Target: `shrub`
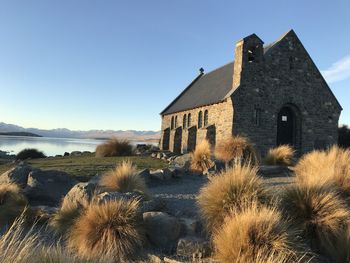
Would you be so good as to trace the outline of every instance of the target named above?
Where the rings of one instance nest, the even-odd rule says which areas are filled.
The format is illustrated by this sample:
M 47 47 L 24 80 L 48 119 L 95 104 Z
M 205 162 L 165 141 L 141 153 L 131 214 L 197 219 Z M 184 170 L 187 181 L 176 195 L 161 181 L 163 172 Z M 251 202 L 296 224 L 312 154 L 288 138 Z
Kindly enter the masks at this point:
M 97 146 L 96 149 L 96 157 L 103 157 L 122 156 L 131 156 L 132 154 L 132 145 L 126 140 L 116 138 L 112 138 L 106 142 Z
M 81 215 L 85 208 L 74 204 L 66 202 L 64 205 L 62 204 L 59 210 L 53 215 L 49 221 L 49 224 L 57 234 L 62 235 L 67 234 L 77 218 Z
M 345 195 L 349 197 L 350 195 L 350 149 L 344 149 L 334 146 L 326 151 L 314 151 L 302 157 L 302 158 L 298 163 L 295 168 L 296 178 L 298 182 L 302 184 L 313 185 L 322 185 L 326 184 L 330 185 L 332 184 L 339 188 L 341 192 Z
M 18 217 L 24 210 L 27 204 L 27 201 L 25 197 L 22 193 L 20 187 L 15 184 L 11 183 L 2 183 L 0 186 L 0 228 L 7 225 L 10 225 L 16 217 Z
M 238 135 L 230 138 L 218 144 L 215 150 L 215 156 L 219 159 L 225 161 L 227 164 L 233 161 L 238 162 L 236 161 L 250 162 L 256 164 L 258 163 L 258 159 L 257 154 L 253 146 L 250 142 L 248 138 Z
M 121 164 L 117 165 L 115 169 L 108 172 L 101 177 L 100 181 L 100 185 L 110 191 L 115 191 L 123 193 L 136 191 L 147 195 L 147 187 L 144 178 L 140 177 L 140 176 L 137 172 L 136 167 L 132 165 L 131 161 L 123 161 Z
M 338 141 L 338 145 L 345 148 L 350 148 L 350 128 L 346 125 L 344 125 L 338 128 L 338 136 L 339 134 Z
M 211 166 L 213 162 L 212 163 L 211 156 L 211 151 L 209 142 L 207 140 L 203 140 L 197 145 L 195 150 L 191 153 L 191 170 L 196 171 L 202 172 L 208 170 Z
M 287 224 L 281 217 L 280 213 L 274 209 L 262 208 L 258 209 L 254 204 L 252 207 L 244 210 L 241 213 L 233 214 L 226 218 L 225 222 L 221 228 L 214 234 L 214 245 L 217 259 L 222 263 L 226 263 L 237 262 L 243 263 L 260 262 L 296 262 L 298 261 L 295 234 L 288 230 Z
M 295 152 L 291 146 L 287 145 L 280 145 L 280 146 L 270 149 L 267 155 L 266 160 L 266 164 L 271 165 L 285 165 L 287 166 L 292 164 L 292 160 Z
M 336 190 L 330 186 L 324 185 L 306 185 L 298 183 L 285 189 L 281 197 L 281 203 L 284 210 L 284 214 L 290 219 L 293 225 L 301 231 L 301 235 L 316 252 L 330 256 L 337 254 L 337 249 L 335 245 L 339 241 L 349 222 L 350 212 L 345 202 Z
M 87 209 L 76 221 L 70 232 L 68 241 L 69 247 L 73 248 L 78 254 L 89 258 L 102 255 L 108 255 L 120 260 L 129 257 L 137 255 L 142 246 L 144 236 L 142 226 L 142 216 L 138 210 L 139 202 L 136 200 L 125 200 L 122 199 L 108 202 L 99 205 L 95 204 L 91 204 Z
M 33 159 L 44 158 L 46 157 L 43 152 L 39 151 L 36 149 L 29 149 L 29 148 L 21 151 L 17 154 L 16 159 L 19 160 Z
M 198 202 L 201 214 L 206 222 L 209 232 L 213 230 L 222 223 L 225 216 L 232 212 L 240 211 L 246 207 L 251 205 L 252 202 L 264 203 L 269 201 L 269 194 L 263 186 L 261 180 L 257 175 L 257 168 L 246 164 L 238 164 L 215 177 L 213 177 L 209 183 L 201 189 L 198 199 Z

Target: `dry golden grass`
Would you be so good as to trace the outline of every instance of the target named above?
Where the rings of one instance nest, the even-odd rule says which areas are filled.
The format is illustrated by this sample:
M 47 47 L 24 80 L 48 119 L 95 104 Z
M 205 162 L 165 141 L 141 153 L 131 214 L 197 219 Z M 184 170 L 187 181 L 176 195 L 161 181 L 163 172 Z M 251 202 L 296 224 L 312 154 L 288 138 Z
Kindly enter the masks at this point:
M 116 191 L 122 193 L 131 192 L 135 191 L 143 194 L 147 196 L 148 194 L 148 190 L 144 178 L 140 177 L 135 166 L 129 161 L 124 161 L 119 165 L 117 165 L 115 169 L 108 172 L 103 175 L 99 183 L 101 186 L 109 191 Z
M 67 234 L 77 218 L 79 217 L 86 207 L 79 206 L 75 204 L 67 202 L 63 203 L 60 208 L 50 219 L 49 222 L 49 226 L 54 230 L 56 234 L 63 235 Z
M 259 208 L 252 203 L 252 207 L 244 209 L 241 213 L 232 214 L 225 219 L 225 222 L 221 228 L 215 232 L 213 241 L 217 258 L 220 262 L 225 263 L 239 262 L 240 263 L 263 262 L 298 262 L 300 258 L 298 255 L 299 246 L 296 242 L 296 234 L 288 229 L 287 224 L 281 217 L 280 213 L 277 210 L 268 208 Z
M 96 154 L 95 152 L 96 157 L 103 157 L 122 156 L 131 156 L 132 154 L 132 145 L 128 142 L 130 141 L 126 140 L 115 138 L 111 138 L 111 139 L 104 143 L 97 146 L 96 149 Z
M 334 185 L 339 188 L 343 195 L 350 196 L 350 149 L 344 149 L 334 146 L 326 151 L 314 151 L 308 154 L 304 155 L 298 163 L 295 168 L 296 178 L 297 182 L 304 185 Z
M 73 248 L 78 254 L 88 258 L 103 255 L 108 255 L 118 260 L 138 255 L 142 246 L 144 238 L 142 224 L 142 216 L 138 210 L 139 202 L 136 200 L 125 200 L 121 199 L 116 201 L 112 201 L 99 205 L 95 204 L 91 204 L 87 209 L 76 221 L 70 232 L 68 241 L 69 247 Z
M 239 163 L 215 177 L 213 177 L 209 183 L 201 189 L 198 198 L 198 202 L 202 216 L 206 222 L 208 230 L 212 231 L 223 222 L 224 217 L 231 212 L 240 211 L 255 202 L 262 203 L 268 202 L 270 196 L 262 184 L 262 180 L 257 175 L 257 168 L 253 167 L 248 164 L 241 164 Z
M 233 161 L 235 162 L 239 161 L 242 162 L 249 162 L 254 164 L 258 164 L 259 159 L 255 150 L 249 139 L 243 136 L 236 135 L 222 142 L 216 146 L 215 153 L 215 157 L 226 162 L 227 164 Z
M 349 222 L 350 216 L 350 210 L 338 192 L 332 186 L 324 185 L 306 185 L 297 183 L 296 184 L 286 188 L 281 197 L 281 204 L 285 214 L 291 221 L 293 225 L 301 231 L 301 236 L 308 242 L 310 246 L 315 252 L 330 256 L 337 254 L 338 250 L 335 245 L 339 242 Z
M 19 216 L 24 210 L 27 204 L 27 201 L 25 197 L 22 193 L 20 187 L 15 184 L 11 183 L 4 183 L 0 185 L 0 228 L 11 224 L 15 218 Z
M 292 164 L 292 160 L 295 152 L 291 146 L 287 145 L 280 145 L 280 146 L 273 148 L 269 150 L 265 160 L 266 164 L 271 165 L 285 165 L 287 166 Z
M 211 167 L 213 163 L 211 159 L 211 147 L 208 141 L 207 140 L 203 140 L 197 145 L 195 150 L 191 153 L 191 170 L 201 172 L 206 171 Z

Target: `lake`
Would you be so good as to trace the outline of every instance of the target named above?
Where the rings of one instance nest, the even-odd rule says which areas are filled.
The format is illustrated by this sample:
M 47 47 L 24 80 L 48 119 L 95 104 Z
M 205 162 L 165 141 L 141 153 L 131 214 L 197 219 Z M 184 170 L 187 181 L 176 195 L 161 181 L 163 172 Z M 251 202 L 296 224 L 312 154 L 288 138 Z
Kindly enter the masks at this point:
M 11 154 L 16 154 L 20 151 L 26 148 L 35 148 L 39 150 L 44 152 L 45 155 L 49 156 L 62 155 L 66 152 L 79 151 L 87 151 L 94 152 L 97 145 L 105 142 L 105 140 L 87 139 L 65 138 L 34 137 L 18 136 L 0 136 L 0 150 L 8 152 Z M 145 142 L 130 142 L 134 145 Z

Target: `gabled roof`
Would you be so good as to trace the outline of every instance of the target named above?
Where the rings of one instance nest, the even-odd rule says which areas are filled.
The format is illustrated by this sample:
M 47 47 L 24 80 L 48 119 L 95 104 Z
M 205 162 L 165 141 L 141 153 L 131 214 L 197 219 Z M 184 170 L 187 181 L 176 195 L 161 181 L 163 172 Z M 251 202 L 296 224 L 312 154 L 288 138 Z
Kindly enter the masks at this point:
M 188 87 L 181 92 L 179 96 L 174 99 L 160 114 L 164 115 L 178 112 L 191 109 L 202 106 L 218 103 L 223 101 L 235 91 L 233 88 L 233 79 L 234 61 L 205 74 L 201 73 L 192 81 Z M 264 55 L 268 55 L 271 50 L 279 44 L 284 37 L 291 33 L 295 34 L 293 30 L 290 30 L 274 42 L 264 46 Z M 333 96 L 333 95 L 326 82 L 326 85 Z M 340 107 L 341 107 L 335 97 L 334 97 Z

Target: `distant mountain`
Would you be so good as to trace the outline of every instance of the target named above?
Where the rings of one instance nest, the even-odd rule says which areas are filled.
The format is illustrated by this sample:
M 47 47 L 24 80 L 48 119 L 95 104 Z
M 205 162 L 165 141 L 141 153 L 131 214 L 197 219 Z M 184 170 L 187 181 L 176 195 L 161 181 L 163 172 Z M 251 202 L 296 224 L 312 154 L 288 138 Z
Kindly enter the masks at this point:
M 100 130 L 78 131 L 70 130 L 65 128 L 61 128 L 48 130 L 43 129 L 31 128 L 25 128 L 12 124 L 7 124 L 0 121 L 0 133 L 4 133 L 23 132 L 30 133 L 45 137 L 68 138 L 94 138 L 98 139 L 114 137 L 122 138 L 135 141 L 142 141 L 153 140 L 151 141 L 159 140 L 160 136 L 160 131 L 147 131 L 125 130 L 127 131 L 119 130 L 116 131 L 112 130 Z
M 36 137 L 43 137 L 41 136 L 33 133 L 27 132 L 0 132 L 0 135 L 13 136 L 21 136 Z

